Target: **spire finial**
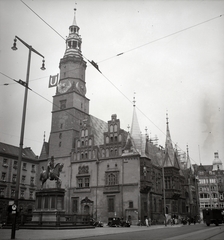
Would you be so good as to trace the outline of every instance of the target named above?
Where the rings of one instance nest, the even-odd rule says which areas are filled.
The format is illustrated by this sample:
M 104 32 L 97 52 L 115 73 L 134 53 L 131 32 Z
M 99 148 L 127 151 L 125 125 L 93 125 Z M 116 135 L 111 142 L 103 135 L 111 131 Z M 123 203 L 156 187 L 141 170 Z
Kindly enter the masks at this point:
M 76 7 L 77 3 L 75 3 L 74 14 L 73 24 L 71 25 L 77 26 L 76 19 L 76 9 L 77 11 Z
M 189 151 L 188 144 L 186 145 L 187 149 L 187 155 Z
M 169 120 L 168 115 L 168 111 L 166 114 L 166 123 L 168 124 L 169 123 L 168 120 Z
M 128 127 L 128 133 L 130 128 L 129 124 L 128 123 L 127 129 Z
M 45 130 L 44 133 L 44 137 L 43 141 L 45 142 Z
M 136 100 L 135 99 L 135 95 L 136 93 L 134 91 L 133 103 L 133 107 L 135 107 Z

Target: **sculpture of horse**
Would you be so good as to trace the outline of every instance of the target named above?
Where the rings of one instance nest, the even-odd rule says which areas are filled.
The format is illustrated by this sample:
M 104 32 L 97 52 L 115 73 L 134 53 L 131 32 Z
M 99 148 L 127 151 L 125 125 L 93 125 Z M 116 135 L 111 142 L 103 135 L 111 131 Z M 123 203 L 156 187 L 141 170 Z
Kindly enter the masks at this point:
M 52 171 L 51 171 L 49 166 L 47 166 L 47 170 L 42 169 L 44 170 L 43 171 L 40 175 L 40 181 L 42 181 L 41 189 L 42 187 L 43 189 L 43 184 L 48 180 L 46 179 L 52 180 L 56 180 L 56 181 L 58 188 L 61 184 L 61 179 L 59 178 L 60 174 L 60 172 L 61 172 L 64 165 L 63 163 L 57 163 Z

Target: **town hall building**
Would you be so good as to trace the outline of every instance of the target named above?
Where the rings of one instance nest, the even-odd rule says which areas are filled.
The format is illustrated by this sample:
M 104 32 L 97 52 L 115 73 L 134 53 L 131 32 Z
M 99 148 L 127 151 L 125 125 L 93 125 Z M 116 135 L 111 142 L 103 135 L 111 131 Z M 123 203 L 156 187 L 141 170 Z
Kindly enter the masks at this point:
M 141 134 L 135 109 L 135 99 L 133 103 L 133 117 L 130 132 L 121 129 L 119 117 L 115 114 L 111 114 L 111 119 L 105 122 L 90 114 L 89 107 L 90 100 L 86 97 L 86 87 L 85 74 L 87 63 L 83 58 L 81 50 L 82 40 L 79 34 L 79 28 L 76 22 L 76 15 L 69 29 L 69 35 L 66 40 L 66 49 L 63 57 L 60 61 L 60 78 L 53 101 L 51 131 L 48 143 L 44 142 L 39 161 L 39 168 L 46 168 L 49 161 L 53 155 L 55 163 L 64 163 L 60 177 L 62 181 L 62 187 L 66 192 L 64 202 L 66 212 L 71 213 L 89 214 L 94 218 L 107 223 L 109 218 L 118 217 L 130 220 L 132 224 L 136 224 L 148 217 L 157 222 L 164 222 L 164 212 L 167 217 L 175 216 L 180 218 L 190 215 L 197 215 L 197 203 L 195 180 L 193 174 L 191 181 L 186 174 L 186 166 L 184 170 L 177 152 L 173 147 L 167 118 L 167 137 L 164 149 L 156 145 L 148 137 Z M 55 182 L 47 181 L 45 188 L 55 187 Z M 163 187 L 165 185 L 165 193 Z

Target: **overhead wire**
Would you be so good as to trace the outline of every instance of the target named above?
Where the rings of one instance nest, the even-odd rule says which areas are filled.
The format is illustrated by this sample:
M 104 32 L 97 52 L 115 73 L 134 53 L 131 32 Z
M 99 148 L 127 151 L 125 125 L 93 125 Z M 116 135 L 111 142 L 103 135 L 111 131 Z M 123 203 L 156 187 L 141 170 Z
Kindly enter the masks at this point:
M 157 39 L 144 44 L 134 48 L 128 50 L 117 54 L 104 60 L 98 61 L 97 63 L 103 62 L 113 58 L 118 57 L 126 53 L 133 51 L 137 49 L 145 46 L 156 42 L 169 37 L 185 31 L 203 24 L 216 19 L 223 16 L 223 14 L 220 15 L 215 17 L 204 21 L 199 23 L 183 29 L 173 33 L 167 35 Z M 113 85 L 128 101 L 132 103 L 132 102 L 123 92 L 104 75 L 99 69 L 98 65 L 94 65 L 95 62 L 91 61 L 93 62 L 89 61 L 84 55 L 82 56 L 89 62 L 101 73 L 103 77 Z M 25 5 L 37 16 L 46 24 L 57 34 L 63 39 L 66 40 L 63 36 L 50 25 L 39 15 L 30 7 L 22 0 L 19 0 Z M 146 118 L 164 134 L 166 134 L 155 124 L 138 108 L 137 108 Z M 181 149 L 180 146 L 179 148 Z
M 107 58 L 103 60 L 96 62 L 99 63 L 109 60 L 113 58 L 118 57 L 122 55 L 135 50 L 146 46 L 150 44 L 154 43 L 167 38 L 174 35 L 178 34 L 187 30 L 191 29 L 208 22 L 214 20 L 223 16 L 223 14 L 220 15 L 212 18 L 199 23 L 186 28 L 180 30 L 175 32 L 162 37 L 151 41 L 136 47 L 135 47 L 123 52 L 121 52 L 113 56 Z

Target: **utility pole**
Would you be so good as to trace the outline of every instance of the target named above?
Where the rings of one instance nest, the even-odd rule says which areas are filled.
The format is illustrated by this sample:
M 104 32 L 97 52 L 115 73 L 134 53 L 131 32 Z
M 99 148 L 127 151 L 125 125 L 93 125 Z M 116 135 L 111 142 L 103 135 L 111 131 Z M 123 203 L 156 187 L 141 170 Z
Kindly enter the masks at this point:
M 28 59 L 27 70 L 26 79 L 26 83 L 21 80 L 19 81 L 25 88 L 24 100 L 22 118 L 21 130 L 20 139 L 19 151 L 18 164 L 16 180 L 15 196 L 14 201 L 14 205 L 18 210 L 18 205 L 20 181 L 21 168 L 22 160 L 23 143 L 24 137 L 25 124 L 26 112 L 27 101 L 29 80 L 30 69 L 31 57 L 31 52 L 33 52 L 37 54 L 43 58 L 41 70 L 45 70 L 44 60 L 44 56 L 42 55 L 24 41 L 17 36 L 16 35 L 14 41 L 13 45 L 12 50 L 17 50 L 16 43 L 17 39 L 25 45 L 29 50 Z M 16 211 L 14 211 L 13 216 L 11 239 L 15 239 L 16 225 L 16 220 L 17 216 Z

